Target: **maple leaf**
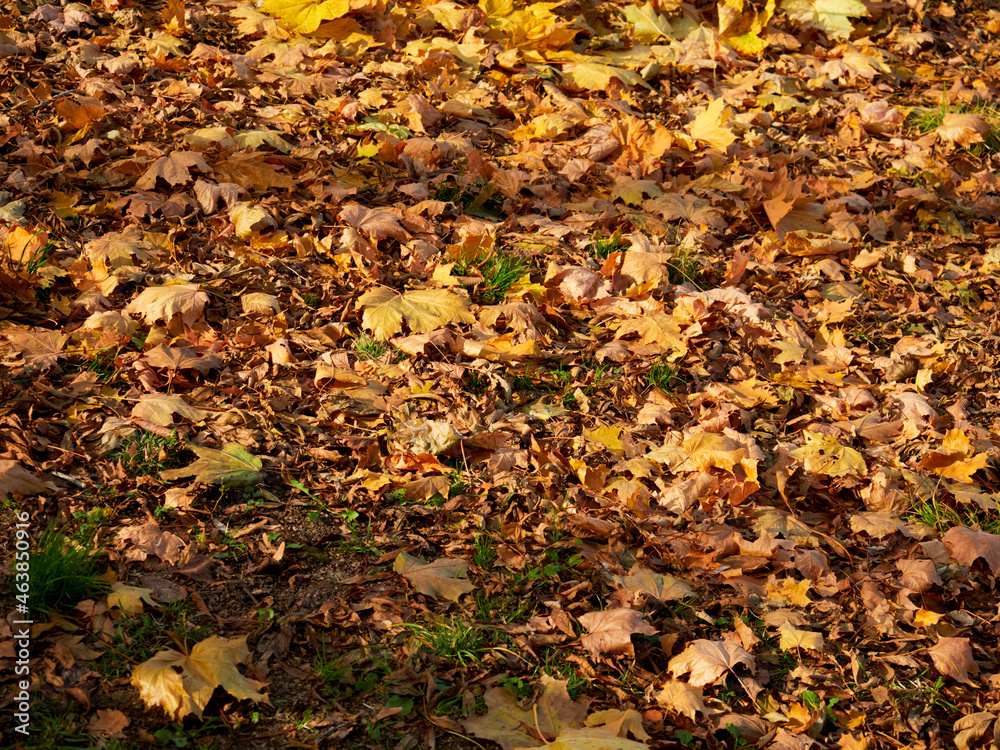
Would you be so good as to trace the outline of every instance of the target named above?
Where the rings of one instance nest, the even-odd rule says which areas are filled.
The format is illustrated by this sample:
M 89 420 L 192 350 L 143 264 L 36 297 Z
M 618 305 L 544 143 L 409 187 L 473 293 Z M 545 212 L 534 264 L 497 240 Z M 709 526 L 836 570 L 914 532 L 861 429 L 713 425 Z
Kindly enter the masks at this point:
M 621 585 L 635 593 L 644 593 L 662 602 L 682 599 L 694 596 L 695 592 L 684 582 L 671 576 L 658 574 L 648 569 L 637 566 L 631 570 L 627 576 L 615 578 Z
M 22 496 L 34 494 L 45 494 L 49 492 L 49 488 L 33 474 L 24 469 L 17 460 L 0 459 L 0 498 L 9 495 Z
M 643 5 L 628 5 L 623 8 L 622 12 L 626 20 L 633 25 L 633 37 L 637 42 L 644 43 L 654 42 L 664 37 L 669 37 L 673 31 L 669 22 L 665 16 L 657 12 L 652 2 L 647 2 Z
M 990 123 L 981 115 L 974 113 L 956 113 L 952 112 L 945 115 L 941 124 L 934 130 L 939 136 L 949 142 L 967 148 L 976 143 L 984 142 L 989 136 L 992 131 Z
M 86 727 L 86 732 L 105 738 L 110 738 L 121 732 L 131 723 L 124 713 L 118 710 L 98 709 L 94 718 Z
M 262 11 L 279 18 L 295 33 L 302 35 L 312 34 L 326 21 L 338 19 L 348 14 L 350 10 L 350 0 L 267 0 L 259 7 Z
M 753 671 L 756 659 L 740 646 L 732 642 L 698 639 L 688 644 L 684 651 L 671 659 L 668 664 L 668 671 L 675 677 L 689 672 L 689 683 L 697 688 L 718 682 L 727 672 L 732 671 L 739 664 L 743 664 Z
M 802 462 L 807 473 L 836 477 L 851 475 L 863 478 L 867 473 L 867 467 L 860 453 L 852 448 L 841 445 L 836 439 L 827 434 L 811 431 L 803 431 L 806 445 L 789 451 L 789 455 Z
M 177 414 L 194 422 L 198 422 L 206 418 L 209 412 L 197 408 L 190 405 L 179 395 L 173 394 L 154 393 L 143 395 L 131 411 L 132 416 L 165 427 L 173 424 L 173 415 Z
M 776 0 L 767 0 L 765 7 L 760 13 L 744 12 L 744 0 L 721 0 L 717 4 L 719 15 L 719 33 L 725 42 L 742 54 L 759 55 L 767 45 L 767 41 L 760 37 L 760 33 L 767 25 L 774 13 Z
M 198 456 L 197 460 L 185 467 L 162 471 L 160 477 L 169 481 L 194 475 L 195 481 L 206 484 L 214 484 L 226 487 L 249 487 L 261 480 L 262 459 L 247 452 L 244 447 L 236 443 L 227 443 L 221 450 L 190 444 L 189 448 Z
M 462 437 L 448 421 L 425 419 L 416 414 L 412 414 L 399 424 L 389 436 L 390 443 L 394 449 L 416 454 L 427 454 L 436 455 L 445 452 L 457 443 Z
M 780 638 L 779 643 L 779 648 L 784 651 L 790 651 L 796 649 L 803 648 L 818 651 L 823 651 L 824 641 L 822 634 L 810 631 L 796 629 L 790 623 L 786 622 L 779 627 Z
M 88 257 L 95 268 L 107 273 L 112 272 L 119 268 L 136 265 L 136 260 L 148 260 L 149 256 L 141 246 L 142 237 L 137 227 L 123 232 L 111 232 L 89 242 L 84 247 Z
M 33 258 L 37 257 L 48 240 L 48 234 L 42 230 L 31 231 L 19 225 L 15 225 L 3 239 L 3 252 L 17 268 L 21 268 L 29 264 Z
M 659 705 L 688 717 L 694 722 L 697 713 L 708 714 L 708 710 L 705 705 L 702 688 L 684 682 L 671 680 L 665 683 L 661 689 L 654 694 L 654 698 Z
M 691 136 L 723 152 L 736 140 L 736 136 L 725 124 L 732 115 L 732 110 L 727 106 L 722 98 L 717 98 L 688 125 L 687 129 Z
M 818 27 L 832 39 L 847 39 L 854 30 L 850 18 L 867 16 L 869 12 L 861 0 L 782 0 L 781 9 L 791 18 L 806 25 Z
M 377 339 L 385 341 L 402 330 L 402 323 L 405 319 L 413 333 L 427 333 L 447 323 L 475 323 L 475 316 L 469 311 L 467 297 L 458 293 L 442 289 L 430 289 L 410 291 L 400 294 L 389 288 L 381 287 L 365 293 L 357 302 L 357 306 L 364 309 L 362 325 L 373 333 Z
M 609 610 L 590 612 L 580 616 L 580 623 L 590 632 L 581 638 L 581 643 L 595 659 L 605 652 L 634 655 L 634 651 L 631 641 L 631 634 L 655 635 L 658 631 L 643 619 L 639 612 L 626 608 L 617 608 Z
M 404 243 L 407 238 L 407 233 L 399 224 L 395 216 L 387 211 L 367 208 L 357 203 L 349 203 L 338 213 L 338 218 L 346 224 L 377 241 L 386 238 L 392 238 Z
M 927 649 L 936 669 L 942 674 L 964 683 L 971 683 L 969 671 L 976 675 L 979 671 L 979 667 L 973 658 L 969 638 L 940 636 L 937 644 Z
M 200 355 L 195 349 L 188 347 L 172 348 L 162 344 L 144 354 L 143 361 L 153 367 L 165 368 L 171 370 L 192 369 L 205 373 L 214 368 L 220 368 L 223 364 L 222 358 L 214 354 Z
M 135 668 L 132 675 L 131 684 L 139 689 L 140 696 L 148 707 L 160 706 L 173 721 L 180 721 L 190 713 L 201 719 L 204 710 L 216 688 L 220 687 L 239 700 L 249 699 L 257 703 L 270 701 L 259 690 L 268 684 L 245 677 L 238 671 L 237 664 L 249 664 L 250 656 L 245 637 L 230 640 L 217 636 L 212 636 L 194 645 L 188 656 L 171 649 L 161 651 Z
M 126 306 L 126 312 L 140 315 L 151 325 L 162 319 L 168 323 L 175 317 L 179 317 L 189 327 L 201 316 L 210 297 L 197 284 L 174 284 L 170 285 L 148 287 Z
M 401 551 L 394 562 L 393 569 L 412 583 L 417 591 L 426 595 L 458 602 L 461 596 L 472 591 L 476 587 L 466 578 L 469 564 L 462 560 L 444 557 L 429 563 Z
M 649 88 L 645 80 L 638 74 L 632 71 L 621 67 L 593 62 L 583 62 L 564 65 L 562 72 L 563 79 L 573 84 L 576 88 L 589 91 L 606 91 L 612 79 L 616 79 L 630 86 L 640 85 Z
M 162 530 L 154 520 L 146 524 L 129 526 L 122 529 L 116 534 L 116 540 L 120 548 L 125 549 L 124 559 L 142 561 L 151 556 L 156 557 L 168 564 L 175 564 L 183 560 L 189 553 L 189 547 L 181 537 L 171 532 Z
M 973 530 L 964 526 L 954 526 L 941 538 L 948 547 L 953 559 L 967 569 L 972 567 L 976 560 L 982 558 L 987 564 L 990 570 L 994 575 L 1000 572 L 1000 535 L 993 534 L 986 532 Z
M 462 721 L 466 731 L 476 736 L 494 741 L 505 750 L 539 747 L 565 730 L 578 727 L 584 723 L 590 701 L 587 697 L 572 702 L 567 689 L 568 681 L 561 681 L 542 673 L 542 691 L 537 700 L 529 710 L 519 708 L 515 694 L 505 688 L 491 687 L 486 690 L 484 697 L 488 713 Z
M 678 357 L 687 353 L 687 347 L 681 336 L 681 330 L 678 320 L 670 315 L 659 314 L 627 319 L 620 324 L 616 333 L 616 338 L 622 338 L 630 334 L 637 334 L 641 343 L 647 345 L 654 345 L 664 352 L 669 352 Z
M 34 331 L 18 329 L 7 329 L 4 334 L 21 354 L 24 360 L 25 372 L 31 374 L 46 370 L 54 365 L 61 359 L 65 358 L 64 347 L 70 336 L 58 331 Z
M 190 170 L 195 167 L 205 174 L 212 171 L 199 152 L 176 151 L 167 156 L 161 157 L 155 161 L 145 173 L 136 182 L 134 187 L 138 190 L 154 190 L 157 178 L 161 178 L 171 185 L 186 184 L 192 180 Z
M 157 606 L 151 597 L 152 589 L 127 585 L 117 581 L 111 585 L 111 591 L 106 598 L 108 607 L 118 607 L 124 612 L 131 615 L 140 614 L 143 610 L 142 601 L 153 607 Z
M 643 742 L 639 742 L 621 737 L 614 730 L 606 730 L 599 728 L 566 729 L 550 742 L 546 742 L 543 746 L 549 750 L 644 750 L 649 747 Z M 530 750 L 539 746 L 534 744 L 526 747 L 517 748 L 516 750 Z

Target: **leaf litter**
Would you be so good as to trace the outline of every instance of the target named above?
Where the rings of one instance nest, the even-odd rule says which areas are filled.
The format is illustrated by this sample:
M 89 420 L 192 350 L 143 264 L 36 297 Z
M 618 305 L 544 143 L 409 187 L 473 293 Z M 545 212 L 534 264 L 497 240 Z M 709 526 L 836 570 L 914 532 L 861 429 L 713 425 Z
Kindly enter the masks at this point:
M 0 97 L 0 275 L 5 519 L 27 510 L 35 537 L 101 562 L 100 596 L 63 602 L 32 630 L 33 746 L 642 748 L 647 747 L 983 748 L 998 731 L 996 577 L 999 566 L 995 310 L 1000 257 L 996 51 L 1000 14 L 987 3 L 864 3 L 847 0 L 597 3 L 267 1 L 145 4 L 108 1 L 11 9 L 0 27 L 0 64 L 12 84 Z M 14 630 L 0 626 L 0 663 L 13 675 Z

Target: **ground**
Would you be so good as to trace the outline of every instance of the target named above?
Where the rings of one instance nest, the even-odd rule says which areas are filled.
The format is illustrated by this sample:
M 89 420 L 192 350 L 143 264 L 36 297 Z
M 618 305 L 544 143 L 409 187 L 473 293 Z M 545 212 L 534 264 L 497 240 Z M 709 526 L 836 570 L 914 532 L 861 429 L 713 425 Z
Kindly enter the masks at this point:
M 7 4 L 0 23 L 0 479 L 5 620 L 0 626 L 3 747 L 398 748 L 986 748 L 999 729 L 996 578 L 1000 565 L 997 281 L 1000 276 L 1000 113 L 997 109 L 1000 15 L 990 4 L 843 0 L 529 4 L 337 0 L 144 4 L 105 0 L 84 5 Z

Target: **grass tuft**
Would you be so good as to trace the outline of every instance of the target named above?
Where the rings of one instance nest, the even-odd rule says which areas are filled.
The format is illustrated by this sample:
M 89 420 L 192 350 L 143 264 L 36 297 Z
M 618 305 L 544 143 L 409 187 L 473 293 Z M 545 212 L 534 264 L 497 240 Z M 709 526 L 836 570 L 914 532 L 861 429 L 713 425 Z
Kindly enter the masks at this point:
M 387 344 L 362 333 L 354 342 L 354 347 L 358 355 L 359 359 L 372 361 L 380 359 L 389 349 Z
M 603 237 L 598 233 L 595 234 L 591 241 L 589 248 L 589 252 L 592 257 L 601 260 L 606 259 L 614 252 L 622 252 L 629 248 L 629 243 L 622 238 L 620 230 L 616 230 L 611 236 Z
M 48 614 L 55 611 L 61 606 L 72 606 L 85 599 L 91 598 L 109 590 L 107 582 L 100 576 L 98 555 L 65 536 L 60 529 L 51 524 L 42 534 L 36 542 L 30 556 L 30 608 Z

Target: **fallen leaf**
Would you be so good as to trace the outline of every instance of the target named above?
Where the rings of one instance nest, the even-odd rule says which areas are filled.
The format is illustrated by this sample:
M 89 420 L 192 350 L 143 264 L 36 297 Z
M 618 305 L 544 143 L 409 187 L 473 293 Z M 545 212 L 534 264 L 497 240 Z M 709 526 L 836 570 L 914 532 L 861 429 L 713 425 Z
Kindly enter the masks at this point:
M 697 688 L 716 683 L 728 672 L 733 671 L 738 664 L 746 665 L 752 671 L 755 667 L 755 659 L 740 646 L 730 642 L 699 639 L 688 644 L 684 651 L 670 660 L 667 669 L 675 677 L 689 673 L 689 683 Z
M 190 444 L 189 448 L 198 456 L 197 460 L 185 467 L 161 471 L 160 475 L 162 479 L 170 481 L 191 476 L 198 482 L 206 484 L 214 484 L 226 487 L 249 487 L 261 480 L 262 459 L 247 452 L 240 444 L 228 443 L 221 450 Z
M 171 719 L 178 722 L 192 712 L 199 720 L 216 687 L 221 687 L 238 700 L 250 699 L 256 703 L 269 702 L 267 697 L 258 691 L 268 684 L 245 677 L 238 671 L 237 664 L 249 664 L 250 656 L 245 637 L 230 640 L 217 636 L 211 636 L 193 646 L 188 656 L 171 649 L 158 652 L 154 657 L 140 664 L 134 669 L 131 682 L 140 691 L 140 696 L 148 707 L 160 706 Z
M 817 651 L 822 651 L 824 646 L 824 640 L 822 634 L 810 631 L 796 629 L 790 624 L 786 622 L 779 627 L 779 648 L 784 651 L 790 651 L 802 648 Z
M 640 566 L 635 566 L 627 576 L 614 578 L 624 587 L 635 593 L 642 593 L 652 597 L 662 602 L 677 600 L 695 596 L 694 590 L 685 582 L 671 576 L 656 573 Z
M 126 311 L 143 317 L 148 324 L 154 324 L 161 319 L 168 323 L 175 317 L 179 317 L 188 326 L 193 325 L 202 315 L 209 298 L 198 284 L 176 284 L 172 285 L 148 287 L 126 306 Z
M 943 537 L 943 541 L 947 546 L 954 560 L 968 569 L 979 559 L 983 559 L 994 576 L 1000 569 L 1000 536 L 986 532 L 976 531 L 963 526 L 953 526 Z
M 708 715 L 708 710 L 704 703 L 703 689 L 684 682 L 671 680 L 665 683 L 661 689 L 653 694 L 657 704 L 687 717 L 695 722 L 697 713 Z
M 969 673 L 978 674 L 979 666 L 973 659 L 969 639 L 961 637 L 950 637 L 940 636 L 937 644 L 927 650 L 938 672 L 959 682 L 972 684 Z
M 589 633 L 581 638 L 581 645 L 596 659 L 603 653 L 635 655 L 631 640 L 632 634 L 655 635 L 658 631 L 643 619 L 638 612 L 625 608 L 616 608 L 608 610 L 584 613 L 579 619 L 581 624 Z
M 806 445 L 789 451 L 789 455 L 802 462 L 807 473 L 824 475 L 834 477 L 852 476 L 863 477 L 867 475 L 867 467 L 860 453 L 855 449 L 842 445 L 830 435 L 811 431 L 803 431 Z
M 0 459 L 0 498 L 9 495 L 22 496 L 34 494 L 47 494 L 49 489 L 44 483 L 33 474 L 23 468 L 18 461 L 6 459 Z
M 486 714 L 461 721 L 465 730 L 478 737 L 490 740 L 500 745 L 503 750 L 514 750 L 538 747 L 553 739 L 565 730 L 579 727 L 584 723 L 590 702 L 590 698 L 582 698 L 575 702 L 570 699 L 567 689 L 567 681 L 561 681 L 542 673 L 542 690 L 536 702 L 527 710 L 520 707 L 514 694 L 505 688 L 493 687 L 487 688 L 484 698 L 487 709 Z
M 732 110 L 727 106 L 722 98 L 717 98 L 687 126 L 688 132 L 695 138 L 723 152 L 736 140 L 736 136 L 726 124 L 732 115 Z
M 475 316 L 469 311 L 467 299 L 455 292 L 443 289 L 434 290 L 430 289 L 411 291 L 400 294 L 391 289 L 381 287 L 365 293 L 358 301 L 357 306 L 364 309 L 362 325 L 373 333 L 378 340 L 387 340 L 402 330 L 404 319 L 413 333 L 426 333 L 448 323 L 475 323 Z
M 394 561 L 393 570 L 409 580 L 418 592 L 426 595 L 458 602 L 461 596 L 472 591 L 475 587 L 467 577 L 469 564 L 463 560 L 443 557 L 427 564 L 421 559 L 401 551 Z

